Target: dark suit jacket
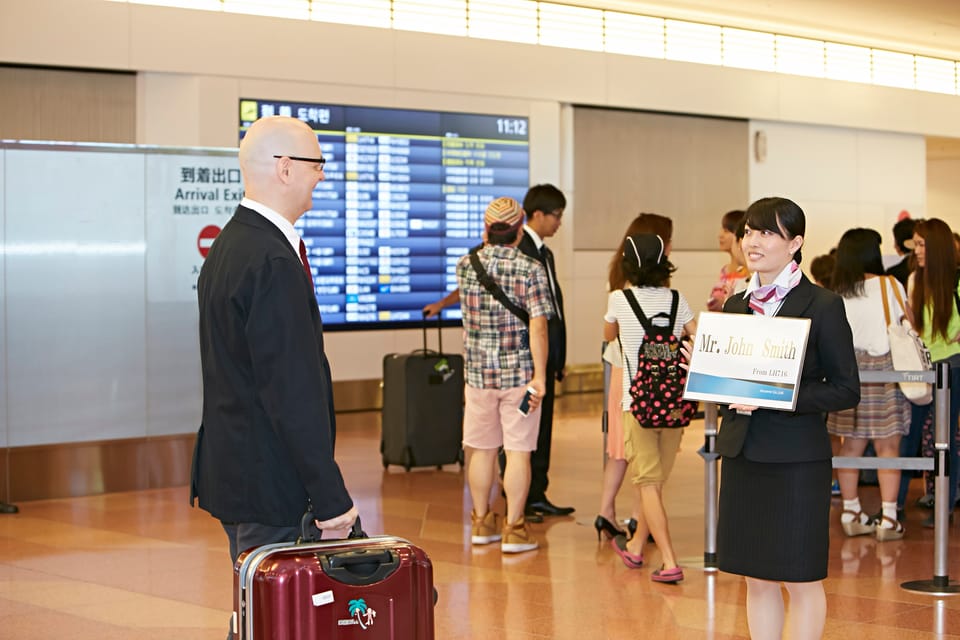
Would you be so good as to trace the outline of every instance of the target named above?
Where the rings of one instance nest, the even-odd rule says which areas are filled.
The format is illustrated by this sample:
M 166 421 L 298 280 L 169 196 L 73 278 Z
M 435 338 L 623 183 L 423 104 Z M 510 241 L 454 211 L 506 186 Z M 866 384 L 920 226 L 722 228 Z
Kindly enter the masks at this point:
M 911 268 L 910 261 L 912 254 L 906 254 L 901 261 L 887 270 L 885 274 L 893 276 L 907 289 L 909 276 L 912 270 Z
M 549 270 L 546 261 L 540 254 L 533 239 L 527 233 L 523 233 L 518 247 L 520 251 L 544 265 L 555 291 L 555 315 L 548 320 L 548 366 L 560 375 L 565 366 L 566 350 L 566 333 L 563 309 L 563 299 L 557 275 L 555 264 L 552 263 L 552 253 Z
M 829 437 L 825 426 L 824 413 L 855 407 L 860 401 L 860 385 L 851 332 L 841 296 L 814 285 L 805 276 L 784 300 L 777 316 L 811 318 L 811 326 L 799 385 L 796 408 L 794 412 L 758 408 L 751 416 L 740 415 L 721 405 L 722 424 L 717 439 L 717 450 L 722 456 L 733 457 L 741 454 L 751 461 L 770 463 L 785 462 L 802 462 L 831 459 L 832 455 Z M 724 312 L 750 313 L 747 300 L 742 293 L 731 296 L 724 305 Z
M 299 257 L 276 225 L 254 211 L 240 206 L 215 240 L 201 270 L 198 283 L 203 394 L 202 420 L 193 462 L 191 501 L 198 495 L 200 506 L 221 520 L 283 526 L 297 525 L 310 499 L 316 518 L 326 519 L 345 513 L 353 505 L 334 458 L 335 422 L 330 368 L 324 352 L 322 325 L 316 299 Z

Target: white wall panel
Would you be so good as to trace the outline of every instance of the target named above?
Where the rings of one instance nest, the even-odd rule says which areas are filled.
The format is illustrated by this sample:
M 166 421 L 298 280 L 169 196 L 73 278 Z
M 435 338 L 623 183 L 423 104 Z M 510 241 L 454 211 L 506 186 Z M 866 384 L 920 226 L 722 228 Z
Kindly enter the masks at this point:
M 8 387 L 8 427 L 12 446 L 144 436 L 146 391 L 145 367 L 143 159 L 141 155 L 120 153 L 63 152 L 54 154 L 44 150 L 8 150 L 6 166 L 6 264 Z
M 857 133 L 857 185 L 858 189 L 857 200 L 865 203 L 890 202 L 916 202 L 918 195 L 926 191 L 926 172 L 922 169 L 926 164 L 926 145 L 924 137 L 871 131 Z
M 198 335 L 198 307 L 195 287 L 203 261 L 198 240 L 201 230 L 209 226 L 222 228 L 231 217 L 242 195 L 238 160 L 235 152 L 192 152 L 166 149 L 145 154 L 146 177 L 142 197 L 146 205 L 146 285 L 144 295 L 147 304 L 146 329 L 147 434 L 152 436 L 190 432 L 198 427 L 202 400 Z M 200 202 L 175 198 L 179 189 L 203 191 L 212 197 Z M 210 175 L 223 175 L 221 181 L 211 181 Z
M 857 226 L 873 228 L 882 234 L 884 253 L 893 253 L 891 229 L 900 211 L 906 209 L 915 217 L 924 217 L 926 207 L 926 163 L 924 138 L 918 135 L 886 133 L 861 129 L 827 127 L 755 120 L 750 126 L 752 145 L 756 143 L 756 133 L 762 131 L 766 137 L 767 154 L 763 162 L 754 157 L 750 161 L 750 201 L 767 196 L 783 196 L 792 199 L 804 209 L 807 219 L 803 266 L 807 269 L 811 260 L 836 245 L 844 231 Z
M 801 194 L 808 199 L 835 199 L 854 201 L 857 193 L 857 134 L 854 130 L 826 127 L 813 127 L 765 122 L 752 122 L 751 127 L 751 156 L 757 145 L 757 131 L 766 138 L 766 159 L 760 162 L 754 157 L 750 164 L 750 202 L 765 196 Z

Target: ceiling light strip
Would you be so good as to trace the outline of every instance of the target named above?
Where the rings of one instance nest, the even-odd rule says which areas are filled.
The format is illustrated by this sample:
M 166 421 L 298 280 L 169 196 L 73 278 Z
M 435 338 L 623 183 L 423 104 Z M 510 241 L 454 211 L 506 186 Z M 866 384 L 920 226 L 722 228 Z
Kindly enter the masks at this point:
M 531 0 L 309 0 L 107 0 L 117 2 L 230 12 L 424 32 L 578 49 L 814 77 L 954 95 L 960 94 L 960 62 L 951 60 L 798 37 L 628 13 Z

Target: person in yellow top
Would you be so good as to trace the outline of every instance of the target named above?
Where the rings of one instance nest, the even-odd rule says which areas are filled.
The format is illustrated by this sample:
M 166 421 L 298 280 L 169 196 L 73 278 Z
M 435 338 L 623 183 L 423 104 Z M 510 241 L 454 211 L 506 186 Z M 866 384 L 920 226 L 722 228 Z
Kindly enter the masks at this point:
M 952 230 L 943 220 L 933 218 L 917 222 L 913 235 L 916 269 L 913 274 L 910 301 L 916 320 L 916 329 L 928 348 L 933 362 L 948 361 L 951 373 L 950 399 L 949 466 L 952 471 L 948 505 L 951 512 L 956 502 L 960 464 L 957 443 L 957 423 L 960 416 L 960 312 L 958 308 L 958 261 Z M 934 404 L 922 406 L 913 405 L 910 433 L 902 442 L 901 455 L 914 456 L 922 433 L 923 425 Z M 903 506 L 907 493 L 909 476 L 904 475 L 897 503 Z M 932 514 L 923 524 L 930 529 L 933 525 Z

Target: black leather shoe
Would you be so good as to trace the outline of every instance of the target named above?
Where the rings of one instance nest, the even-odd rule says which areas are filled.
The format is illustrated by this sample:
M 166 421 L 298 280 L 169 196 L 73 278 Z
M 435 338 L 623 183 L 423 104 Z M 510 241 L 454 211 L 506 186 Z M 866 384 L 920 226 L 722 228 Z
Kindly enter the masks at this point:
M 528 505 L 525 509 L 524 514 L 525 521 L 529 523 L 543 523 L 543 515 L 542 515 Z
M 0 514 L 14 514 L 19 512 L 18 508 L 14 505 L 6 503 L 0 501 Z
M 531 510 L 544 516 L 566 516 L 571 514 L 576 510 L 572 507 L 559 507 L 553 504 L 548 499 L 544 498 L 542 500 L 530 502 L 527 502 L 526 507 L 527 512 Z
M 929 516 L 922 521 L 922 526 L 925 528 L 931 529 L 935 528 L 935 516 L 932 512 Z M 954 520 L 953 513 L 950 513 L 948 519 L 948 526 L 953 525 Z

